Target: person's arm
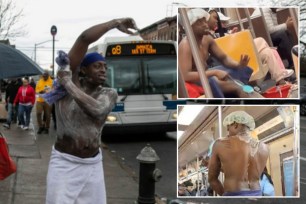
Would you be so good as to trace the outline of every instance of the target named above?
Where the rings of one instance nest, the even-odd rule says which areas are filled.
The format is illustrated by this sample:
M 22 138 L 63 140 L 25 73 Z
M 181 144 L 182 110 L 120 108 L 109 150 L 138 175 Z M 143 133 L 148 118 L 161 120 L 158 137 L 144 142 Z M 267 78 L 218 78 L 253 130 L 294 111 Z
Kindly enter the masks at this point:
M 133 19 L 129 18 L 123 18 L 119 19 L 116 19 L 109 21 L 105 23 L 99 24 L 89 28 L 81 33 L 81 35 L 79 36 L 71 49 L 68 54 L 70 62 L 70 68 L 73 74 L 77 69 L 77 68 L 81 63 L 85 54 L 87 51 L 90 44 L 96 41 L 101 37 L 107 32 L 112 29 L 116 28 L 121 31 L 128 34 L 132 34 L 132 32 L 128 30 L 129 28 L 133 29 L 138 30 L 135 23 Z
M 5 98 L 5 103 L 7 103 L 8 105 L 9 101 L 9 93 L 10 85 L 8 85 L 7 89 L 6 87 Z
M 31 93 L 31 103 L 34 107 L 35 102 L 36 94 L 35 96 L 35 91 L 32 86 L 29 87 L 31 87 L 30 91 L 31 91 L 30 95 Z
M 208 174 L 208 181 L 210 184 L 210 185 L 212 188 L 217 194 L 222 196 L 224 192 L 224 190 L 223 186 L 219 180 L 218 177 L 221 171 L 221 164 L 220 160 L 218 156 L 218 141 L 216 141 L 213 146 L 212 153 L 209 163 Z
M 179 45 L 179 52 L 178 61 L 179 67 L 181 70 L 185 81 L 188 82 L 198 82 L 200 81 L 200 77 L 198 72 L 196 71 L 192 71 L 192 55 L 190 47 L 188 42 L 187 39 L 183 39 Z M 217 79 L 223 80 L 227 74 L 227 73 L 220 70 L 207 70 L 205 73 L 208 78 L 213 76 L 217 76 L 219 78 Z
M 287 31 L 287 27 L 286 23 L 278 24 L 274 24 L 272 14 L 273 16 L 273 14 L 270 8 L 262 8 L 265 22 L 266 22 L 269 33 L 271 34 L 281 30 L 285 31 L 286 29 Z
M 117 99 L 117 94 L 113 89 L 109 89 L 109 91 L 104 93 L 104 94 L 99 96 L 98 99 L 96 99 L 87 94 L 81 90 L 72 82 L 71 78 L 67 76 L 62 76 L 68 73 L 67 72 L 61 71 L 57 73 L 59 77 L 60 77 L 59 82 L 64 86 L 66 90 L 73 98 L 76 102 L 82 109 L 85 113 L 94 118 L 99 119 L 104 119 L 114 106 Z
M 250 59 L 248 55 L 241 55 L 240 61 L 238 62 L 234 60 L 229 56 L 224 53 L 213 39 L 210 42 L 210 53 L 214 56 L 226 67 L 236 69 L 243 68 L 247 66 L 249 62 Z
M 18 90 L 17 95 L 15 97 L 13 105 L 15 106 L 15 105 L 19 103 L 19 97 L 21 93 L 21 88 L 22 90 L 21 86 Z

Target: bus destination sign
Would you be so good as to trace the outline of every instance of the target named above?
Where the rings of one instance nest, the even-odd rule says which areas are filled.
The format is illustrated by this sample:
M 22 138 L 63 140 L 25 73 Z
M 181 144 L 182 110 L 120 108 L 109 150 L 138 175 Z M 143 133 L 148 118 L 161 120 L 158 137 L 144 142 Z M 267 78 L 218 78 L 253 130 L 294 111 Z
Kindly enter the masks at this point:
M 131 43 L 129 44 L 117 44 L 111 45 L 107 47 L 106 55 L 109 56 L 121 56 L 150 55 L 174 55 L 176 54 L 174 45 L 172 44 L 151 43 Z

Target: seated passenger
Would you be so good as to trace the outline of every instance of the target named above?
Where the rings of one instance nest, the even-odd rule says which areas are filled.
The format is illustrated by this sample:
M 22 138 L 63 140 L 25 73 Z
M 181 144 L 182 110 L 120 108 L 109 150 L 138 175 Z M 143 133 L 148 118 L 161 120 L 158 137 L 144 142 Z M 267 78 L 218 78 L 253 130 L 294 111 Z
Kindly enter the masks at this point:
M 237 79 L 246 84 L 247 84 L 252 73 L 252 69 L 247 66 L 249 59 L 248 55 L 241 55 L 241 59 L 238 63 L 225 54 L 218 46 L 209 32 L 207 21 L 210 17 L 209 13 L 202 9 L 192 9 L 187 12 L 188 16 L 196 41 L 199 46 L 200 55 L 205 63 L 210 54 L 216 57 L 220 61 L 223 66 L 213 68 L 206 70 L 206 74 L 209 79 L 213 78 L 226 96 L 229 94 L 233 97 L 248 98 L 253 97 L 261 97 L 260 95 L 254 92 L 251 94 L 245 93 L 241 87 L 231 80 L 227 80 L 229 79 L 228 75 L 235 79 Z M 200 86 L 200 78 L 193 59 L 190 45 L 186 36 L 181 41 L 179 45 L 179 55 L 178 60 L 180 69 L 181 69 L 185 82 L 193 86 Z M 212 83 L 210 79 L 210 84 Z M 212 88 L 212 92 L 214 91 Z
M 285 23 L 279 24 L 278 23 L 276 13 L 277 9 L 275 8 L 262 8 L 263 14 L 263 16 L 266 22 L 267 26 L 269 32 L 274 46 L 276 46 L 278 52 L 282 58 L 287 60 L 288 62 L 288 68 L 292 68 L 293 66 L 293 60 L 291 54 L 291 50 L 293 46 L 293 39 L 292 35 L 289 31 L 289 28 L 294 27 L 294 25 L 292 17 L 288 17 Z M 252 14 L 252 16 L 259 15 L 261 14 L 259 8 L 257 8 Z
M 285 69 L 285 68 L 279 56 L 279 55 L 274 48 L 271 48 L 263 38 L 259 37 L 254 39 L 254 43 L 257 49 L 261 63 L 267 67 L 269 69 L 265 69 L 265 67 L 260 67 L 263 69 L 264 75 L 266 75 L 268 71 L 271 75 L 271 79 L 276 81 L 277 84 L 283 84 L 287 83 L 283 80 L 291 76 L 294 72 L 293 70 L 289 69 Z M 208 23 L 210 29 L 214 36 L 218 36 L 222 37 L 228 33 L 234 33 L 238 31 L 237 27 L 232 29 L 233 30 L 228 30 L 225 28 L 228 20 L 230 19 L 229 17 L 225 16 L 221 13 L 214 10 L 209 11 L 209 12 L 211 16 L 210 20 Z M 218 22 L 216 27 L 215 22 L 209 22 L 213 20 L 211 19 L 217 19 Z M 221 20 L 220 16 L 221 14 L 222 18 Z M 215 34 L 218 33 L 218 35 Z M 221 25 L 221 30 L 220 28 Z

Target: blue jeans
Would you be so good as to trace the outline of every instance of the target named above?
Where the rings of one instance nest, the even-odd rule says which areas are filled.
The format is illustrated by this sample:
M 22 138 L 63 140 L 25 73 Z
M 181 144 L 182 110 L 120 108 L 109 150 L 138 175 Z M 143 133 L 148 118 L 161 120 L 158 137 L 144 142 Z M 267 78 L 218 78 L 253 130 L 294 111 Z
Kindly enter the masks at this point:
M 253 72 L 253 70 L 249 67 L 247 66 L 243 68 L 236 69 L 232 68 L 228 68 L 222 65 L 221 65 L 214 67 L 209 69 L 209 70 L 213 70 L 215 69 L 227 72 L 232 78 L 237 79 L 244 83 L 244 84 L 248 84 L 250 78 Z
M 28 127 L 30 122 L 31 112 L 33 107 L 32 105 L 28 106 L 23 105 L 19 104 L 18 113 L 18 117 L 20 124 L 21 125 L 26 126 Z M 25 118 L 24 120 L 24 116 L 25 114 Z
M 8 124 L 10 125 L 12 121 L 12 120 L 16 120 L 18 110 L 18 106 L 17 106 L 14 108 L 12 103 L 8 103 L 8 108 L 7 112 L 8 110 L 7 119 L 7 124 Z

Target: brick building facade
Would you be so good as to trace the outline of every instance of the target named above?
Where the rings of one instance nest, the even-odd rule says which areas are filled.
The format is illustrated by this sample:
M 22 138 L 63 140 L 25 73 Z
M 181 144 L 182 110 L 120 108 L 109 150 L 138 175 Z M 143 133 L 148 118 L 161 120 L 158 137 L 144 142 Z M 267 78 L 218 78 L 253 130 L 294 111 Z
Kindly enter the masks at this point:
M 174 17 L 167 17 L 156 22 L 140 30 L 139 32 L 142 38 L 146 40 L 171 40 L 176 41 L 177 39 L 177 16 L 172 16 Z

